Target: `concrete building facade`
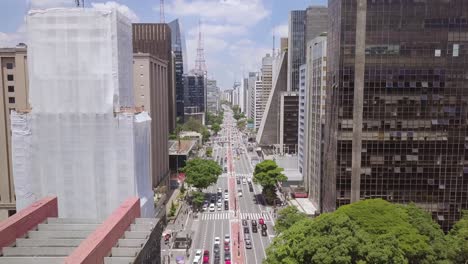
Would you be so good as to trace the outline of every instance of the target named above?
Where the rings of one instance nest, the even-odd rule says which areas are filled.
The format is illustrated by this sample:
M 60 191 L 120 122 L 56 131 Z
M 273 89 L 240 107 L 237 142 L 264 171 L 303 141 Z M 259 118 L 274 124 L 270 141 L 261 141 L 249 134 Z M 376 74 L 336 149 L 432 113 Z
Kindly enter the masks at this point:
M 177 74 L 180 74 L 181 67 L 180 62 L 180 54 L 176 53 L 172 54 L 172 36 L 171 29 L 168 24 L 144 23 L 132 23 L 133 39 L 133 53 L 148 53 L 167 62 L 167 71 L 168 91 L 167 95 L 168 105 L 168 113 L 169 131 L 173 131 L 175 129 L 176 119 L 176 98 L 175 85 L 178 80 L 180 85 L 179 75 L 175 76 L 175 72 L 177 69 Z M 175 60 L 177 60 L 178 65 L 175 65 Z M 182 61 L 182 68 L 183 66 L 183 59 Z
M 133 55 L 133 81 L 135 106 L 139 107 L 148 112 L 152 120 L 151 125 L 151 171 L 153 186 L 154 188 L 164 186 L 168 186 L 169 182 L 169 163 L 168 144 L 167 140 L 169 135 L 168 123 L 168 101 L 163 98 L 167 98 L 168 89 L 167 70 L 167 62 L 158 58 L 153 55 L 149 54 L 138 53 Z
M 305 148 L 307 147 L 305 143 L 307 139 L 306 138 L 308 126 L 307 122 L 306 122 L 308 114 L 307 109 L 306 91 L 307 75 L 306 73 L 307 69 L 307 64 L 302 64 L 299 69 L 299 77 L 300 81 L 299 86 L 299 104 L 298 139 L 298 168 L 300 173 L 304 176 L 304 168 L 307 168 L 306 160 L 307 160 Z
M 207 111 L 216 114 L 220 111 L 220 93 L 219 88 L 217 85 L 217 81 L 213 80 L 207 79 Z
M 264 114 L 270 93 L 272 89 L 273 65 L 273 58 L 270 54 L 266 54 L 266 56 L 262 58 L 262 65 L 260 74 L 257 79 L 255 83 L 255 100 L 254 98 L 255 106 L 255 127 L 257 130 L 260 126 L 261 121 Z
M 321 181 L 323 173 L 323 128 L 325 124 L 326 80 L 327 54 L 327 37 L 322 34 L 322 36 L 317 37 L 308 43 L 307 48 L 307 66 L 306 71 L 309 77 L 306 81 L 306 118 L 305 122 L 306 126 L 306 132 L 304 144 L 304 171 L 303 175 L 305 187 L 309 194 L 309 198 L 316 209 L 320 211 L 320 203 L 322 195 L 321 190 Z
M 255 85 L 257 78 L 258 73 L 254 72 L 249 72 L 248 82 L 248 86 L 249 88 L 247 98 L 248 96 L 247 105 L 247 117 L 255 121 L 255 90 L 256 86 Z
M 324 152 L 326 161 L 324 172 L 322 211 L 330 211 L 339 206 L 369 198 L 382 198 L 395 203 L 413 203 L 429 212 L 444 230 L 448 230 L 468 207 L 468 162 L 466 108 L 468 101 L 468 93 L 466 77 L 468 55 L 466 18 L 468 14 L 468 2 L 459 0 L 437 1 L 403 1 L 329 0 L 330 16 L 328 38 L 327 77 L 328 86 Z
M 16 110 L 24 110 L 29 109 L 28 99 L 28 78 L 27 51 L 25 46 L 18 46 L 14 48 L 0 48 L 0 141 L 0 220 L 4 220 L 16 212 L 16 201 L 14 187 L 11 138 L 11 129 L 10 112 Z

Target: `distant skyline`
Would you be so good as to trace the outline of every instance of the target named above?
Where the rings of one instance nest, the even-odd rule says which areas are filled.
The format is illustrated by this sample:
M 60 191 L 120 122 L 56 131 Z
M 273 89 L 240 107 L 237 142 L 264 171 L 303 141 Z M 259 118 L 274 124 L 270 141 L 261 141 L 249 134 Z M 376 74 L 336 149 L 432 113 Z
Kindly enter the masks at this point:
M 198 41 L 198 22 L 201 18 L 208 76 L 217 80 L 219 88 L 226 89 L 232 88 L 234 81 L 239 81 L 251 71 L 259 70 L 262 56 L 266 53 L 272 53 L 272 46 L 273 31 L 277 37 L 275 47 L 279 49 L 279 38 L 287 36 L 288 11 L 303 9 L 311 5 L 326 5 L 327 0 L 294 0 L 290 1 L 278 0 L 165 0 L 165 23 L 180 17 L 186 37 L 189 69 L 193 69 Z M 0 47 L 13 46 L 20 42 L 28 42 L 25 38 L 24 16 L 30 8 L 65 7 L 73 7 L 75 0 L 0 0 Z M 134 22 L 160 23 L 159 0 L 140 0 L 136 1 L 126 0 L 115 1 L 85 0 L 86 7 L 93 6 L 97 7 L 114 6 L 124 13 Z

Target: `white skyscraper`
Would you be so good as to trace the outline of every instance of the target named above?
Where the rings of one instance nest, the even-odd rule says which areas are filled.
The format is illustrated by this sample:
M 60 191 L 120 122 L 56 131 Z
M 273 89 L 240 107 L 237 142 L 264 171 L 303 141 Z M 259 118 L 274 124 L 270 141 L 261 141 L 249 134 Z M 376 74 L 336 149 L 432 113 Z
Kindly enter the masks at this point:
M 56 9 L 31 11 L 27 18 L 28 41 L 29 100 L 33 111 L 26 113 L 12 113 L 13 170 L 18 211 L 39 199 L 51 195 L 58 196 L 59 217 L 104 219 L 128 197 L 137 196 L 141 199 L 142 216 L 154 217 L 154 209 L 152 183 L 150 173 L 150 118 L 146 112 L 138 113 L 134 106 L 132 82 L 132 30 L 130 20 L 116 10 L 76 9 Z

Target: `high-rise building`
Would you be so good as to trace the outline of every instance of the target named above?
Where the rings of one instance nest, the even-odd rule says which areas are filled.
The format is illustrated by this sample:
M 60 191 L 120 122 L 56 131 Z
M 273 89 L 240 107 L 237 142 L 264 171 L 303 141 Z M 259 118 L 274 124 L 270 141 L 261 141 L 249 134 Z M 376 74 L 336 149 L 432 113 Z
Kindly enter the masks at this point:
M 14 48 L 0 48 L 0 127 L 0 220 L 6 219 L 16 212 L 16 202 L 14 188 L 11 139 L 11 131 L 10 112 L 16 110 L 25 110 L 30 107 L 27 100 L 28 94 L 28 82 L 27 67 L 26 46 L 20 45 Z
M 207 111 L 217 114 L 220 110 L 220 94 L 219 89 L 217 85 L 217 81 L 213 80 L 207 79 Z
M 328 12 L 327 7 L 313 6 L 303 10 L 294 10 L 289 12 L 288 31 L 288 91 L 299 91 L 299 67 L 305 63 L 306 53 L 306 44 L 321 33 L 327 31 L 327 17 Z
M 256 83 L 258 73 L 254 72 L 249 72 L 248 82 L 248 86 L 249 88 L 247 98 L 248 96 L 247 105 L 247 117 L 255 121 L 255 81 Z
M 168 101 L 166 100 L 168 91 L 167 68 L 167 61 L 162 60 L 148 53 L 137 53 L 133 55 L 133 84 L 135 107 L 141 107 L 144 111 L 148 112 L 151 118 L 151 154 L 150 163 L 151 167 L 152 183 L 154 188 L 162 186 L 169 186 L 169 151 L 167 139 L 169 135 L 168 123 Z M 170 188 L 158 188 L 167 190 Z
M 468 161 L 466 109 L 468 102 L 468 93 L 466 76 L 468 55 L 467 44 L 468 28 L 466 24 L 468 13 L 468 2 L 461 0 L 433 1 L 403 1 L 329 0 L 330 17 L 328 36 L 327 79 L 327 105 L 325 128 L 324 163 L 322 211 L 330 211 L 339 206 L 368 198 L 382 198 L 395 203 L 414 203 L 432 214 L 433 218 L 446 230 L 461 216 L 463 210 L 468 209 Z
M 280 107 L 279 138 L 279 145 L 281 154 L 287 153 L 288 154 L 297 154 L 298 138 L 299 96 L 299 92 L 288 91 L 286 92 L 281 92 L 280 97 L 280 101 L 279 105 Z
M 241 111 L 247 115 L 248 111 L 248 107 L 249 89 L 249 79 L 247 78 L 243 78 L 242 81 L 240 101 L 241 99 Z
M 286 37 L 282 37 L 280 40 L 280 52 L 281 52 L 287 49 L 288 47 L 288 38 Z
M 266 56 L 262 58 L 262 64 L 261 71 L 255 83 L 255 100 L 254 98 L 255 106 L 255 127 L 257 130 L 260 126 L 261 121 L 265 111 L 266 106 L 272 87 L 273 65 L 273 58 L 270 54 L 266 54 Z
M 256 142 L 260 145 L 269 147 L 275 145 L 275 146 L 280 144 L 280 129 L 281 125 L 280 121 L 281 111 L 281 101 L 281 96 L 283 92 L 286 92 L 287 88 L 287 50 L 283 50 L 278 56 L 276 56 L 273 62 L 273 80 L 272 89 L 269 94 L 263 116 L 262 115 L 260 125 L 257 133 Z
M 188 74 L 184 76 L 184 108 L 189 108 L 193 109 L 193 107 L 197 107 L 199 112 L 205 112 L 206 100 L 206 76 L 198 74 Z
M 240 97 L 241 87 L 241 83 L 236 81 L 235 83 L 234 81 L 232 92 L 233 90 L 232 105 L 235 105 L 240 107 Z
M 302 64 L 299 69 L 299 80 L 300 78 L 299 87 L 299 106 L 298 143 L 298 168 L 299 172 L 303 175 L 304 181 L 304 185 L 308 185 L 305 178 L 305 168 L 307 168 L 307 164 L 306 162 L 307 158 L 307 154 L 305 150 L 307 147 L 305 143 L 307 139 L 306 137 L 308 128 L 307 119 L 308 114 L 307 109 L 306 91 L 307 75 L 306 73 L 307 69 L 307 64 Z
M 325 124 L 326 73 L 327 61 L 327 39 L 326 34 L 322 34 L 308 43 L 307 48 L 307 59 L 306 74 L 309 78 L 306 78 L 305 108 L 306 115 L 304 124 L 305 126 L 305 134 L 303 144 L 304 161 L 303 162 L 303 173 L 304 185 L 309 194 L 309 198 L 316 209 L 320 212 L 321 186 L 321 181 L 323 173 L 323 128 Z
M 168 24 L 171 30 L 172 51 L 174 55 L 174 75 L 175 83 L 174 81 L 175 95 L 175 104 L 176 117 L 183 121 L 184 118 L 184 93 L 183 74 L 188 70 L 187 61 L 187 55 L 185 37 L 183 31 L 182 26 L 178 18 Z
M 180 74 L 180 54 L 177 52 L 172 53 L 172 34 L 171 29 L 168 24 L 146 23 L 135 23 L 132 25 L 133 33 L 133 53 L 148 53 L 167 62 L 168 66 L 167 74 L 168 86 L 168 99 L 169 112 L 168 110 L 169 131 L 173 131 L 175 129 L 176 117 L 176 105 L 175 82 L 180 81 L 177 77 L 180 77 L 180 75 L 175 76 L 175 71 Z M 178 64 L 176 66 L 176 59 Z
M 31 106 L 31 111 L 15 111 L 11 113 L 12 135 L 12 159 L 17 208 L 22 209 L 43 197 L 53 195 L 59 199 L 59 217 L 104 219 L 128 197 L 139 196 L 142 216 L 154 217 L 154 205 L 150 169 L 150 131 L 151 120 L 147 113 L 134 108 L 134 93 L 132 87 L 132 29 L 130 20 L 115 10 L 77 9 L 54 9 L 30 11 L 27 17 L 28 47 L 28 66 L 29 86 L 28 101 Z

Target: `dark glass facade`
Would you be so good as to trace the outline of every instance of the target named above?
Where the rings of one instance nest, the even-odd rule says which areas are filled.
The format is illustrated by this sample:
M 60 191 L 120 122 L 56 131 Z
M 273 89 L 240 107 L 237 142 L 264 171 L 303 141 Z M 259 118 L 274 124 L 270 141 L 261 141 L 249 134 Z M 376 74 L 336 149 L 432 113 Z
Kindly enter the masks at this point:
M 322 211 L 331 211 L 342 205 L 362 199 L 379 198 L 398 203 L 414 203 L 432 213 L 435 220 L 446 230 L 461 216 L 461 210 L 468 210 L 468 145 L 467 122 L 468 78 L 468 0 L 458 0 L 392 1 L 388 0 L 329 0 L 329 15 L 327 78 L 328 85 L 324 151 L 325 159 L 322 192 Z
M 184 109 L 198 107 L 198 112 L 205 112 L 206 98 L 206 79 L 204 75 L 192 74 L 184 76 Z

